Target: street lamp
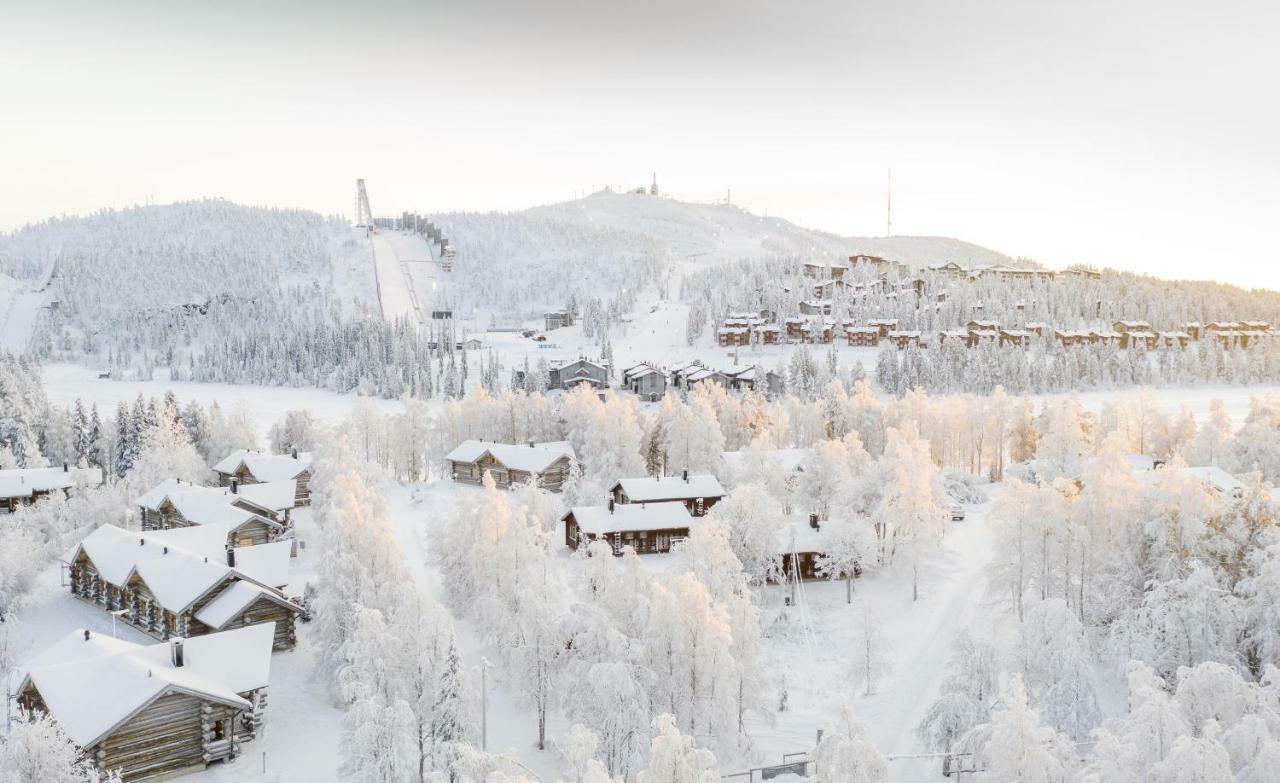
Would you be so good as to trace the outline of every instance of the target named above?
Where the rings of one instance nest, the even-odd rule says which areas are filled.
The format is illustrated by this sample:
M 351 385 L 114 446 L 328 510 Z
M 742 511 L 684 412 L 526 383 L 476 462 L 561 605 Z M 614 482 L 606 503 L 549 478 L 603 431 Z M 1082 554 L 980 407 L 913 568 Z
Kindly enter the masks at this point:
M 492 665 L 486 658 L 482 656 L 481 662 L 482 696 L 482 751 L 487 751 L 487 671 Z

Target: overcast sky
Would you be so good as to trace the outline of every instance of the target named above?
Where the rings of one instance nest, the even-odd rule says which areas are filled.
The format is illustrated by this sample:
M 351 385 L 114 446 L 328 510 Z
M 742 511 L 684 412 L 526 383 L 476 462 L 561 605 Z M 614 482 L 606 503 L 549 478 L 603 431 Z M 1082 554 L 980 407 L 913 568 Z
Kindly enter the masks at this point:
M 1276 1 L 970 0 L 677 1 L 459 0 L 452 2 L 119 2 L 43 0 L 6 6 L 0 19 L 0 231 L 55 214 L 207 196 L 352 214 L 355 177 L 366 178 L 375 212 L 517 208 L 570 198 L 606 184 L 644 184 L 655 169 L 662 187 L 678 197 L 710 201 L 732 188 L 735 203 L 846 235 L 883 235 L 886 170 L 894 170 L 894 233 L 955 236 L 1057 266 L 1079 262 L 1280 288 L 1280 259 L 1273 230 L 1280 221 L 1280 8 Z

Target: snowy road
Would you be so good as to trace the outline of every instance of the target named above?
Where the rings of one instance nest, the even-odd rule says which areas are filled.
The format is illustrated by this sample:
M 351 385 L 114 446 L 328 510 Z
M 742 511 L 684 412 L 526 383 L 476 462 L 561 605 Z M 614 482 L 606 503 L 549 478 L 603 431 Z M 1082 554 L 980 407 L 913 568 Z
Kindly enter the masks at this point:
M 854 606 L 846 605 L 844 583 L 808 582 L 799 597 L 811 616 L 812 640 L 798 611 L 775 621 L 770 614 L 760 660 L 775 694 L 787 693 L 787 709 L 780 710 L 780 694 L 767 707 L 775 712 L 773 719 L 750 716 L 747 727 L 759 763 L 776 763 L 782 754 L 812 749 L 818 729 L 831 729 L 844 705 L 851 705 L 867 727 L 870 739 L 885 756 L 928 753 L 914 731 L 930 704 L 936 699 L 956 632 L 982 620 L 986 595 L 986 568 L 991 556 L 991 539 L 985 518 L 988 505 L 969 508 L 967 520 L 952 525 L 940 549 L 927 560 L 921 571 L 921 600 L 912 602 L 910 569 L 900 567 L 878 570 L 857 581 Z M 853 679 L 863 617 L 858 607 L 864 601 L 871 606 L 881 635 L 881 653 L 887 664 L 870 695 Z M 941 759 L 890 760 L 891 780 L 906 783 L 941 779 Z M 785 587 L 768 587 L 763 592 L 761 603 L 777 611 Z

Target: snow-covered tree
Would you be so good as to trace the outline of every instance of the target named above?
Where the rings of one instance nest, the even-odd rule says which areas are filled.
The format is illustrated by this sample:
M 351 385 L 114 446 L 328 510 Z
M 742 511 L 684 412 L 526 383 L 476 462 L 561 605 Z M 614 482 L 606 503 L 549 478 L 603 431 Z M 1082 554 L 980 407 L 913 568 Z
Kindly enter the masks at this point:
M 815 774 L 815 783 L 887 783 L 889 776 L 888 765 L 871 742 L 866 737 L 865 728 L 849 707 L 845 707 L 834 729 L 825 733 L 814 752 Z
M 45 713 L 35 713 L 19 710 L 13 719 L 6 736 L 0 737 L 0 783 L 120 783 L 119 775 L 113 771 L 103 776 L 88 758 L 83 758 L 75 745 L 55 719 Z
M 648 767 L 637 774 L 637 783 L 718 783 L 720 777 L 715 756 L 709 749 L 696 747 L 693 738 L 681 732 L 672 714 L 664 713 L 655 718 L 652 725 L 656 733 L 652 740 Z
M 1075 751 L 1070 742 L 1051 728 L 1042 725 L 1036 712 L 1029 706 L 1021 678 L 1016 675 L 1002 693 L 1002 706 L 995 711 L 990 738 L 983 749 L 986 765 L 979 778 L 994 783 L 1064 783 L 1072 779 L 1073 767 L 1070 760 Z

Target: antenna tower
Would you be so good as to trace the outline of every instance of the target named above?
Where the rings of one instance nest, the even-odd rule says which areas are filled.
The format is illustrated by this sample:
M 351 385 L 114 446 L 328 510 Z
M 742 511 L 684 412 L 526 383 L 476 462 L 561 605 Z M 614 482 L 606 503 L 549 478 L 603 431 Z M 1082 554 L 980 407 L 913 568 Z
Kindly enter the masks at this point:
M 374 225 L 374 221 L 371 211 L 365 185 L 364 179 L 356 179 L 357 190 L 356 203 L 356 218 L 355 225 L 359 227 L 372 228 Z
M 892 173 L 890 168 L 888 174 L 886 194 L 886 237 L 892 236 L 892 202 L 891 198 L 892 186 Z

